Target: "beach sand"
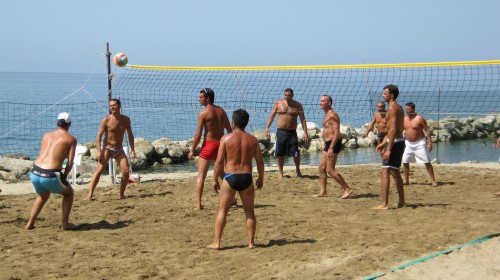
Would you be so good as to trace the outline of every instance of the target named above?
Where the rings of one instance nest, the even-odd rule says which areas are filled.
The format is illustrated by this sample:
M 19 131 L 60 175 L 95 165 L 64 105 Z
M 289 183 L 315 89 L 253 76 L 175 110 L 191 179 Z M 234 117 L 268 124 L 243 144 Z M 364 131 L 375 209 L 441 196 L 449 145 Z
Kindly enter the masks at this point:
M 466 163 L 452 165 L 436 164 L 434 168 L 439 187 L 433 188 L 423 165 L 413 164 L 410 180 L 411 185 L 405 187 L 407 207 L 396 210 L 397 194 L 391 181 L 390 211 L 376 211 L 369 208 L 380 204 L 380 167 L 376 165 L 341 166 L 337 168 L 355 191 L 350 199 L 342 200 L 340 186 L 328 178 L 328 197 L 320 198 L 312 196 L 319 191 L 317 168 L 303 168 L 304 178 L 296 178 L 294 172 L 287 168 L 286 178 L 278 179 L 278 172 L 266 172 L 264 189 L 256 191 L 257 249 L 247 249 L 244 213 L 242 207 L 231 208 L 222 240 L 223 249 L 216 251 L 204 248 L 213 241 L 214 220 L 219 198 L 211 190 L 211 177 L 207 178 L 203 199 L 205 210 L 193 212 L 195 174 L 143 174 L 141 183 L 128 185 L 126 200 L 118 200 L 118 185 L 107 185 L 108 177 L 104 177 L 96 190 L 94 202 L 84 201 L 88 184 L 78 185 L 70 221 L 81 226 L 79 231 L 63 231 L 58 229 L 61 217 L 61 197 L 53 194 L 38 217 L 35 230 L 24 230 L 35 196 L 28 182 L 0 185 L 0 252 L 0 279 L 193 279 L 358 279 L 386 272 L 392 268 L 482 237 L 500 232 L 500 198 L 494 195 L 500 188 L 500 163 Z M 500 279 L 500 238 L 496 237 L 482 243 L 468 246 L 392 273 L 388 273 L 380 279 Z

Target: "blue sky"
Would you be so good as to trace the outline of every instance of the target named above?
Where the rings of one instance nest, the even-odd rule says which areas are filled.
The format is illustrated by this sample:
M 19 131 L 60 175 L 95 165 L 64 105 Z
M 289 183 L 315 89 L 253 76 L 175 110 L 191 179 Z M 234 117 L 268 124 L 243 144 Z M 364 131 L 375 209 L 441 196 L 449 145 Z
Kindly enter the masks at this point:
M 106 42 L 110 43 L 111 53 L 125 52 L 131 64 L 150 65 L 226 66 L 261 65 L 293 65 L 395 63 L 500 59 L 500 0 L 465 1 L 461 0 L 422 0 L 416 1 L 386 0 L 317 0 L 299 1 L 287 0 L 166 0 L 142 1 L 88 0 L 84 1 L 52 0 L 11 0 L 0 2 L 0 71 L 33 72 L 81 72 L 106 71 L 103 56 Z

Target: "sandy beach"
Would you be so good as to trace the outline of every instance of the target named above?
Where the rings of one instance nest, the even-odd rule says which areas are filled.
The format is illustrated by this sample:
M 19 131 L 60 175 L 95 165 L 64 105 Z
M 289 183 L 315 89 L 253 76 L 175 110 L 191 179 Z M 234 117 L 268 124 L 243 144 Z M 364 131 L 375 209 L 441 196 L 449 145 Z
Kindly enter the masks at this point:
M 216 251 L 204 248 L 212 242 L 214 221 L 219 199 L 211 190 L 211 175 L 207 179 L 203 198 L 204 210 L 193 212 L 195 173 L 155 174 L 141 174 L 143 182 L 129 185 L 126 200 L 118 200 L 118 186 L 110 184 L 108 177 L 104 177 L 96 190 L 94 202 L 84 201 L 88 184 L 87 178 L 82 185 L 75 185 L 76 194 L 70 221 L 82 227 L 76 231 L 63 231 L 58 229 L 61 217 L 61 197 L 53 194 L 38 217 L 35 230 L 24 230 L 35 195 L 29 181 L 13 184 L 0 183 L 0 241 L 1 279 L 254 279 L 360 279 L 379 274 L 388 273 L 378 279 L 500 279 L 500 237 L 494 237 L 481 243 L 467 246 L 388 274 L 390 269 L 500 231 L 500 198 L 494 195 L 500 188 L 500 163 L 464 163 L 450 165 L 440 164 L 434 166 L 438 187 L 433 188 L 423 165 L 412 165 L 409 186 L 405 186 L 408 207 L 396 209 L 397 196 L 393 183 L 390 190 L 390 211 L 376 211 L 369 209 L 380 202 L 380 167 L 376 165 L 339 166 L 338 170 L 355 191 L 350 199 L 342 200 L 340 186 L 328 178 L 328 197 L 320 198 L 312 196 L 319 191 L 317 167 L 303 167 L 304 178 L 297 178 L 289 168 L 281 180 L 273 168 L 267 168 L 264 189 L 256 191 L 257 249 L 247 249 L 243 210 L 241 205 L 230 210 L 222 241 L 223 249 Z

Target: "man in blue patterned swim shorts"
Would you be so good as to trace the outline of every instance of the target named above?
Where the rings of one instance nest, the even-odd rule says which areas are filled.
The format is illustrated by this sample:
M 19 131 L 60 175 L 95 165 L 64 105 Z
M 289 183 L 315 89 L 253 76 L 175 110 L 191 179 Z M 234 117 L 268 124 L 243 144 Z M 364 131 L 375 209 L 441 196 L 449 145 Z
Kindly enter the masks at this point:
M 74 198 L 74 193 L 72 188 L 66 179 L 67 175 L 72 169 L 77 141 L 68 131 L 71 125 L 71 118 L 68 113 L 64 112 L 58 115 L 57 122 L 58 129 L 47 133 L 43 136 L 39 155 L 35 161 L 29 175 L 31 181 L 38 196 L 36 198 L 32 208 L 29 220 L 25 228 L 29 230 L 34 229 L 35 222 L 44 205 L 49 198 L 51 193 L 54 193 L 63 195 L 62 210 L 62 223 L 60 228 L 64 230 L 73 230 L 79 228 L 68 221 Z M 63 170 L 62 164 L 67 157 L 69 162 Z

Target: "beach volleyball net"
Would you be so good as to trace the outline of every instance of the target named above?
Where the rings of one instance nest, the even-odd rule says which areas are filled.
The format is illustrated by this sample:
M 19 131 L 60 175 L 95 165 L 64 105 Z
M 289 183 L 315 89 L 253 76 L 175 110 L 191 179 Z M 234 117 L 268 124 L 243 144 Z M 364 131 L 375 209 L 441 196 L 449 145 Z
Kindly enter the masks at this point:
M 342 125 L 349 125 L 358 131 L 372 119 L 377 102 L 381 101 L 382 88 L 388 84 L 397 84 L 400 90 L 398 101 L 403 107 L 406 102 L 416 103 L 416 112 L 431 120 L 439 120 L 450 116 L 459 118 L 474 117 L 483 117 L 500 112 L 500 60 L 486 61 L 443 62 L 435 63 L 290 66 L 243 67 L 183 67 L 130 65 L 120 68 L 114 75 L 112 97 L 121 99 L 123 113 L 131 117 L 134 135 L 152 141 L 164 137 L 176 141 L 192 139 L 197 125 L 197 115 L 204 108 L 198 103 L 199 90 L 209 87 L 215 91 L 215 104 L 224 108 L 230 117 L 233 110 L 244 108 L 250 113 L 250 121 L 247 132 L 263 131 L 274 102 L 283 98 L 283 90 L 291 87 L 294 91 L 294 98 L 303 105 L 307 122 L 312 122 L 321 127 L 324 112 L 319 108 L 319 100 L 322 95 L 330 95 L 333 99 L 333 108 L 339 113 Z M 24 154 L 34 159 L 38 153 L 42 133 L 55 129 L 55 118 L 61 111 L 68 111 L 76 121 L 70 131 L 78 139 L 79 143 L 94 142 L 102 118 L 107 115 L 107 98 L 106 77 L 102 77 L 102 92 L 89 94 L 84 88 L 77 94 L 56 103 L 43 104 L 31 102 L 10 102 L 6 100 L 1 103 L 0 154 Z M 345 149 L 339 155 L 339 164 L 346 164 L 378 162 L 380 158 L 371 148 Z M 276 118 L 270 130 L 276 132 Z M 100 96 L 97 98 L 86 98 L 90 96 Z M 350 137 L 361 137 L 355 134 Z

